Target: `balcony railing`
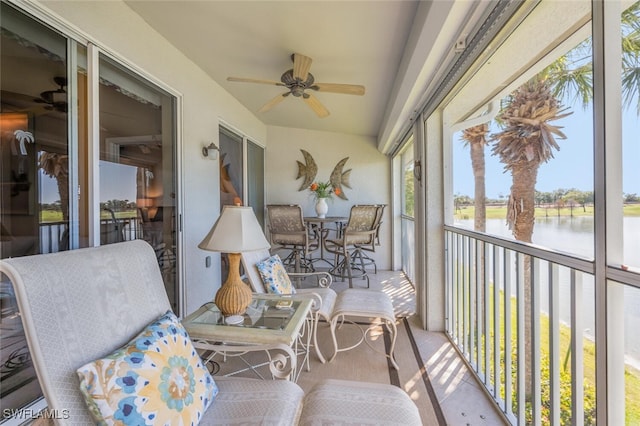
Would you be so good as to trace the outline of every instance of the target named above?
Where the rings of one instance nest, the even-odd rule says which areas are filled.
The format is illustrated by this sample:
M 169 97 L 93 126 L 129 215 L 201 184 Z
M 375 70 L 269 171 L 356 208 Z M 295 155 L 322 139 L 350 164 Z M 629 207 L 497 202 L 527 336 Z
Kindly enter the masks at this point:
M 101 244 L 106 244 L 143 238 L 143 229 L 141 219 L 133 216 L 129 218 L 107 219 L 100 219 L 101 235 Z M 66 250 L 68 249 L 68 223 L 64 221 L 40 223 L 40 231 L 39 235 L 40 253 L 51 253 Z
M 591 417 L 595 415 L 595 380 L 592 369 L 595 364 L 594 334 L 594 263 L 589 260 L 452 227 L 445 227 L 446 263 L 446 314 L 448 335 L 511 424 L 591 424 Z

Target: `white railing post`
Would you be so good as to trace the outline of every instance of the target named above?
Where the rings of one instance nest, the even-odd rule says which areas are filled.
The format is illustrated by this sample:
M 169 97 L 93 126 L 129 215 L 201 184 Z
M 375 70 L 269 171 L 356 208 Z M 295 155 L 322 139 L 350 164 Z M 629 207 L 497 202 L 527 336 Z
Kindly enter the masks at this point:
M 493 250 L 494 255 L 493 260 L 494 279 L 493 286 L 493 362 L 493 392 L 495 400 L 500 402 L 500 375 L 501 371 L 500 366 L 500 354 L 501 356 L 500 345 L 501 336 L 500 329 L 500 288 L 501 282 L 499 278 L 501 275 L 500 271 L 499 252 L 499 247 L 494 245 Z
M 511 290 L 513 258 L 511 250 L 505 250 L 504 257 L 504 344 L 505 350 L 504 359 L 505 371 L 504 369 L 505 405 L 505 411 L 509 417 L 512 415 L 512 353 L 512 327 L 511 314 Z
M 541 370 L 540 355 L 541 351 L 540 338 L 540 300 L 538 280 L 539 272 L 539 259 L 531 256 L 531 272 L 530 287 L 531 297 L 531 338 L 532 342 L 531 349 L 531 365 L 532 383 L 531 396 L 533 399 L 533 424 L 537 426 L 541 425 Z
M 484 379 L 485 387 L 490 390 L 491 375 L 490 362 L 491 353 L 490 338 L 490 332 L 489 328 L 490 322 L 490 285 L 491 279 L 490 275 L 493 267 L 493 260 L 494 256 L 491 255 L 486 257 L 485 270 L 484 299 Z M 493 250 L 487 249 L 486 254 L 493 254 Z
M 572 424 L 580 425 L 584 424 L 584 386 L 583 382 L 584 372 L 584 327 L 582 301 L 583 299 L 583 291 L 582 274 L 572 269 L 571 274 L 571 346 L 572 355 L 571 359 L 572 395 Z
M 526 413 L 526 380 L 525 376 L 526 368 L 525 329 L 525 313 L 524 264 L 524 254 L 517 253 L 517 335 L 517 373 L 518 381 L 517 385 L 518 405 L 518 416 L 519 424 L 525 425 Z
M 560 364 L 559 360 L 560 354 L 560 334 L 559 325 L 560 321 L 559 294 L 559 266 L 554 263 L 548 263 L 549 275 L 548 279 L 549 293 L 549 362 L 550 398 L 550 412 L 551 424 L 556 425 L 560 425 L 560 415 L 561 411 L 560 400 Z

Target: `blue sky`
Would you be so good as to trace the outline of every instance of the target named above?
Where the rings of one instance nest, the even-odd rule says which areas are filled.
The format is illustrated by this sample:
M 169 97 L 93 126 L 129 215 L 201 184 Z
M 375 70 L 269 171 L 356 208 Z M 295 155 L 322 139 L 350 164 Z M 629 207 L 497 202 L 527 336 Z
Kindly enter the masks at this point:
M 555 123 L 562 127 L 567 139 L 557 139 L 560 151 L 554 151 L 554 158 L 540 166 L 536 188 L 540 192 L 549 192 L 561 188 L 565 189 L 574 188 L 585 191 L 593 191 L 593 123 L 591 107 L 586 110 L 579 106 L 570 108 L 573 114 Z M 623 192 L 640 194 L 640 121 L 634 109 L 624 112 L 623 121 Z M 455 134 L 453 142 L 454 168 L 454 194 L 474 196 L 474 183 L 469 151 L 460 138 L 460 134 Z M 503 173 L 503 166 L 496 157 L 491 155 L 491 148 L 487 147 L 485 154 L 486 170 L 486 195 L 490 198 L 497 198 L 501 195 L 508 197 L 511 184 L 511 176 L 509 172 Z M 490 134 L 499 130 L 496 126 L 491 126 Z
M 113 199 L 135 201 L 136 199 L 136 167 L 104 161 L 100 161 L 100 194 L 100 202 L 108 201 Z M 52 203 L 60 199 L 58 192 L 56 180 L 45 175 L 41 171 L 41 182 L 42 188 L 40 192 L 41 203 Z

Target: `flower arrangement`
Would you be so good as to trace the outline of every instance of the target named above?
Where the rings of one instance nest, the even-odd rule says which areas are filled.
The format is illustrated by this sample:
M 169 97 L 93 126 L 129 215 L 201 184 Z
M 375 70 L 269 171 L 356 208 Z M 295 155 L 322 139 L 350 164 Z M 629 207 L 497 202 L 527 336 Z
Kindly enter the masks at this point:
M 331 195 L 334 194 L 339 195 L 341 192 L 340 188 L 334 186 L 329 182 L 315 182 L 310 185 L 309 189 L 313 194 L 316 199 L 323 198 L 331 198 Z

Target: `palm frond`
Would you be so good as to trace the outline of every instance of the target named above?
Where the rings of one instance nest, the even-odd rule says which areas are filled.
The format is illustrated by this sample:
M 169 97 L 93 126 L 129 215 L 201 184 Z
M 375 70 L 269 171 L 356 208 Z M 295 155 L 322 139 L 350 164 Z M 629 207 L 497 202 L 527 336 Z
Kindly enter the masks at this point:
M 623 58 L 622 83 L 623 104 L 626 106 L 631 106 L 632 102 L 636 101 L 636 110 L 639 116 L 640 114 L 640 63 L 638 63 L 637 58 L 632 62 L 627 61 L 628 58 Z
M 578 101 L 582 104 L 583 108 L 588 107 L 593 96 L 593 73 L 591 61 L 590 62 L 568 71 L 562 74 L 554 76 L 552 80 L 552 92 L 558 99 L 562 99 L 567 104 L 573 104 Z
M 488 144 L 486 137 L 488 130 L 488 124 L 485 123 L 468 128 L 462 131 L 461 139 L 463 142 L 465 147 L 468 145 L 480 144 L 484 146 Z
M 621 22 L 623 30 L 636 31 L 640 30 L 640 3 L 634 2 L 631 6 L 622 12 L 621 17 Z

